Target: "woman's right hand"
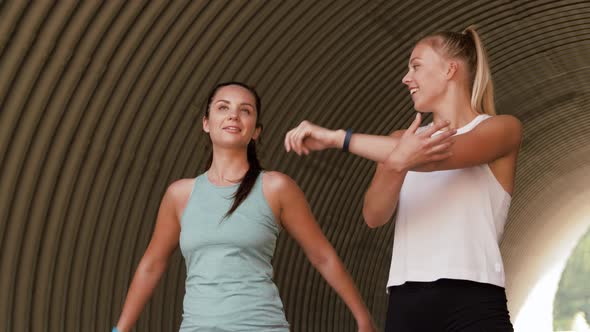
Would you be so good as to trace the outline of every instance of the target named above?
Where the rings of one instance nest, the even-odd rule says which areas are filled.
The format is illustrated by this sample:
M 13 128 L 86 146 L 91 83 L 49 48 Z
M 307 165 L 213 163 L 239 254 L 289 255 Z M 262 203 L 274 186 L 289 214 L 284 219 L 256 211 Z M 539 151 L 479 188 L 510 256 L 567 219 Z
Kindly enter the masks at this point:
M 369 323 L 362 324 L 358 324 L 358 332 L 376 332 L 377 330 L 372 321 L 367 322 Z
M 407 130 L 401 136 L 397 144 L 388 157 L 384 164 L 387 169 L 399 172 L 404 172 L 428 163 L 437 161 L 449 158 L 452 154 L 449 150 L 454 142 L 452 136 L 456 134 L 455 129 L 445 131 L 435 136 L 431 136 L 441 130 L 449 126 L 449 122 L 442 122 L 434 124 L 419 133 L 416 133 L 421 123 L 421 115 L 419 112 L 415 119 Z
M 334 148 L 341 147 L 344 141 L 345 132 L 342 130 L 331 130 L 314 124 L 306 120 L 304 120 L 295 128 L 289 131 L 286 135 L 284 143 L 286 151 L 288 152 L 292 150 L 299 155 L 305 154 L 306 155 L 313 151 L 320 151 L 329 148 Z

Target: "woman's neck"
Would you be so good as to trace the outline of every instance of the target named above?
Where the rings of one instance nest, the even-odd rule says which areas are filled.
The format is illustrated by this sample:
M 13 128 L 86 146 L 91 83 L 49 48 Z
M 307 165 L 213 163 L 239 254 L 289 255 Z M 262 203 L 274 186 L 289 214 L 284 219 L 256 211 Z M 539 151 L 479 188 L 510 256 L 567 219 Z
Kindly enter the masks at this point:
M 455 91 L 460 91 L 462 92 L 455 92 L 449 91 L 445 99 L 438 103 L 436 108 L 433 112 L 433 118 L 435 122 L 446 121 L 450 122 L 449 128 L 453 129 L 460 128 L 471 122 L 479 113 L 472 108 L 471 103 L 470 96 L 463 91 L 465 89 L 459 89 Z
M 249 165 L 247 157 L 247 151 L 243 149 L 238 150 L 221 148 L 213 148 L 213 159 L 210 167 L 208 171 L 209 179 L 215 183 L 220 185 L 227 184 L 232 184 L 239 183 L 249 169 Z

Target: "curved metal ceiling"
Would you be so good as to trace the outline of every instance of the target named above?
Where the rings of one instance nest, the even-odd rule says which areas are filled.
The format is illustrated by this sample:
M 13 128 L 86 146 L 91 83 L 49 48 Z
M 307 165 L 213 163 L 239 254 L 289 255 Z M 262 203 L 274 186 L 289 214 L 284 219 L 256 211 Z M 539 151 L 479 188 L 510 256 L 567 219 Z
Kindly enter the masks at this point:
M 590 99 L 590 3 L 583 1 L 254 1 L 120 1 L 0 2 L 0 293 L 0 328 L 9 331 L 105 331 L 116 321 L 131 278 L 153 230 L 159 200 L 168 184 L 179 178 L 196 176 L 202 169 L 208 150 L 199 122 L 207 92 L 219 81 L 240 80 L 257 86 L 263 100 L 264 141 L 261 149 L 264 166 L 290 174 L 303 188 L 322 227 L 348 267 L 379 324 L 383 323 L 386 302 L 384 290 L 391 250 L 393 227 L 371 230 L 362 225 L 361 200 L 373 172 L 371 163 L 333 151 L 302 158 L 283 152 L 282 139 L 287 130 L 306 118 L 332 128 L 353 126 L 358 131 L 383 134 L 407 126 L 413 116 L 410 98 L 400 82 L 413 44 L 422 34 L 442 29 L 458 30 L 476 22 L 487 46 L 494 75 L 498 112 L 518 116 L 525 125 L 525 138 L 519 164 L 517 188 L 502 250 L 507 262 L 508 290 L 513 312 L 518 312 L 530 283 L 538 277 L 539 267 L 526 264 L 529 256 L 546 257 L 536 237 L 526 234 L 540 225 L 550 233 L 564 227 L 563 221 L 545 217 L 576 198 L 589 181 L 587 169 L 590 163 L 590 117 L 587 112 Z M 282 235 L 275 257 L 276 278 L 294 331 L 354 331 L 354 321 L 343 304 L 308 263 L 295 242 Z M 184 267 L 178 253 L 136 328 L 141 331 L 170 331 L 179 326 L 183 295 Z

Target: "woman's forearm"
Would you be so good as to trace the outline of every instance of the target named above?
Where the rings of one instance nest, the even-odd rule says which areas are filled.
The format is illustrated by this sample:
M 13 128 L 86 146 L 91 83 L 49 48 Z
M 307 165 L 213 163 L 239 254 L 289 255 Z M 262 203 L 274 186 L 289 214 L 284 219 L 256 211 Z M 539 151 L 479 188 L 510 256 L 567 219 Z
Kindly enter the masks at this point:
M 150 264 L 140 263 L 129 288 L 121 315 L 116 326 L 119 332 L 128 332 L 134 326 L 147 302 L 150 298 L 161 277 L 165 270 L 165 266 L 147 266 Z
M 372 228 L 378 227 L 387 223 L 393 215 L 399 200 L 399 194 L 407 172 L 400 172 L 388 169 L 382 164 L 378 164 L 375 174 L 369 187 L 365 195 L 363 207 L 363 216 L 367 225 Z
M 336 292 L 344 302 L 352 313 L 359 325 L 364 325 L 368 326 L 372 324 L 371 316 L 358 290 L 355 286 L 353 281 L 349 274 L 334 250 L 323 260 L 314 264 L 315 267 L 327 282 Z
M 351 137 L 348 150 L 349 152 L 364 158 L 380 163 L 385 161 L 397 145 L 399 139 L 398 137 L 373 135 L 357 133 L 353 133 Z M 346 133 L 344 130 L 335 130 L 331 136 L 333 137 L 331 146 L 335 148 L 342 149 L 344 140 Z
M 385 162 L 393 150 L 397 145 L 399 139 L 395 137 L 363 134 L 358 133 L 352 135 L 349 147 L 349 151 L 354 154 L 367 159 L 380 163 Z

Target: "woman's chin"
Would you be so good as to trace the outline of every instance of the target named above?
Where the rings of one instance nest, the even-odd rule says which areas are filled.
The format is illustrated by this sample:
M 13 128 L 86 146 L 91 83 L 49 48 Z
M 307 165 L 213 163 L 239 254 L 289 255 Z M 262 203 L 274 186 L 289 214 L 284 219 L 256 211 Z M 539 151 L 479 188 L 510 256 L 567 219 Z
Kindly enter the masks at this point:
M 220 140 L 217 140 L 214 144 L 225 149 L 244 149 L 247 147 L 247 143 L 245 143 L 241 140 L 235 139 L 224 139 Z
M 430 108 L 420 103 L 416 103 L 415 101 L 414 105 L 414 109 L 418 112 L 425 113 L 431 113 L 431 112 Z

